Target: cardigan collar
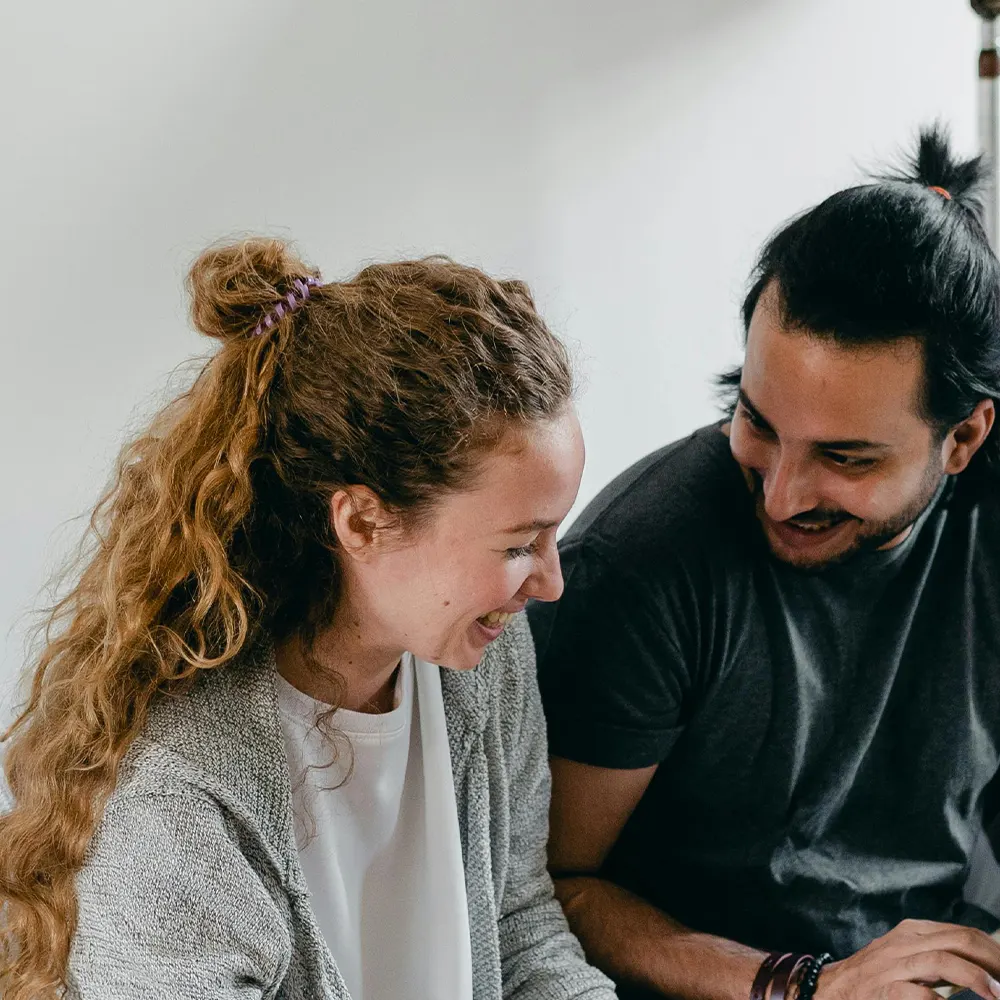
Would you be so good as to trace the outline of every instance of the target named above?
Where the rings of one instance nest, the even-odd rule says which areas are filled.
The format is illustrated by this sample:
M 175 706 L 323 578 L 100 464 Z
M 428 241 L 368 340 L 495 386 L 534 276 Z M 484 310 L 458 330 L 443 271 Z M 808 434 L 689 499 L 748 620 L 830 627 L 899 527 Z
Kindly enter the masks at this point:
M 205 791 L 257 831 L 292 888 L 305 888 L 297 861 L 289 771 L 279 719 L 274 658 L 271 643 L 262 643 L 221 667 L 203 671 L 187 693 L 162 697 L 151 712 L 150 720 L 134 751 L 138 754 L 165 750 L 187 763 L 185 769 Z M 488 698 L 483 690 L 485 680 L 480 666 L 470 671 L 442 670 L 442 685 L 453 770 L 457 775 L 464 770 L 472 740 L 484 728 Z

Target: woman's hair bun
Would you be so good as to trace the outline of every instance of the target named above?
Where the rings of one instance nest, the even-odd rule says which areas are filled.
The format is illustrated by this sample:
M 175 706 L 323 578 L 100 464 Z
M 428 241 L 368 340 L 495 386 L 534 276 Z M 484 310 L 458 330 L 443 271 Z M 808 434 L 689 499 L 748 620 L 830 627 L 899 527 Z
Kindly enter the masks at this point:
M 261 237 L 252 237 L 236 242 L 213 246 L 204 251 L 193 264 L 187 277 L 187 285 L 191 300 L 191 313 L 194 326 L 205 335 L 223 340 L 247 336 L 258 324 L 266 312 L 287 293 L 294 281 L 314 274 L 281 240 Z

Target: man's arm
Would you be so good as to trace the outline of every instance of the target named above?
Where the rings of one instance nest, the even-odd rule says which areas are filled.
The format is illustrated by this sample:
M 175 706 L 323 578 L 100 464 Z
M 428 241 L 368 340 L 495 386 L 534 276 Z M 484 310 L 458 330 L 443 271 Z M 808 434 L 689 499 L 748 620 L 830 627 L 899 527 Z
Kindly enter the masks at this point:
M 747 1000 L 755 974 L 766 954 L 724 939 L 689 930 L 646 901 L 612 883 L 586 873 L 597 872 L 655 773 L 656 766 L 629 770 L 600 768 L 554 757 L 550 762 L 553 780 L 549 858 L 558 897 L 565 910 L 570 926 L 581 942 L 589 960 L 617 980 L 690 1000 Z
M 644 900 L 603 879 L 594 877 L 655 774 L 656 766 L 629 770 L 601 768 L 556 757 L 550 761 L 553 781 L 549 859 L 556 881 L 556 893 L 590 961 L 614 978 L 684 1000 L 746 1000 L 764 954 L 731 941 L 687 929 Z M 939 1000 L 931 987 L 942 983 L 969 988 L 985 998 L 1000 996 L 1000 946 L 982 931 L 950 924 L 907 920 L 854 955 L 825 967 L 815 996 L 821 1000 Z
M 714 936 L 691 931 L 639 897 L 605 880 L 586 876 L 556 879 L 556 894 L 563 904 L 571 927 L 583 943 L 588 959 L 618 981 L 642 986 L 666 995 L 702 1000 L 747 1000 L 755 974 L 766 954 Z

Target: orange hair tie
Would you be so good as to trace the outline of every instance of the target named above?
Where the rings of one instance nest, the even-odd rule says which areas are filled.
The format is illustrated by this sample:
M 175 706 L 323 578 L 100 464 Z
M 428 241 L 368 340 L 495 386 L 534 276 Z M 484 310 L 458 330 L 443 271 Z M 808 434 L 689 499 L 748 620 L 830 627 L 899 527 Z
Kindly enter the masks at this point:
M 947 200 L 952 200 L 952 195 L 945 188 L 938 186 L 928 186 L 928 189 L 942 196 Z

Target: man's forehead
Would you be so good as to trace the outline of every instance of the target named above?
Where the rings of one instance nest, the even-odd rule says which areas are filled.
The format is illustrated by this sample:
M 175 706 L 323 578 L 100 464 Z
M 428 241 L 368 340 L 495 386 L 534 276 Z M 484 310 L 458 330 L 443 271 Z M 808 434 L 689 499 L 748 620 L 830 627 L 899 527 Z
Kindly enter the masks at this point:
M 842 345 L 831 338 L 798 331 L 788 332 L 776 324 L 751 324 L 741 387 L 748 401 L 768 422 L 798 438 L 817 440 L 865 440 L 887 443 L 912 435 L 922 429 L 923 353 L 917 341 L 901 341 L 858 348 Z
M 897 365 L 875 364 L 857 367 L 841 365 L 800 364 L 797 357 L 782 356 L 776 364 L 773 359 L 754 357 L 748 352 L 741 387 L 743 401 L 776 432 L 785 438 L 822 443 L 843 449 L 850 443 L 853 448 L 860 442 L 891 447 L 902 446 L 927 433 L 927 426 L 921 414 L 921 372 L 900 372 Z
M 747 333 L 747 351 L 753 343 L 765 347 L 776 345 L 780 349 L 786 349 L 789 342 L 796 342 L 805 350 L 812 349 L 817 355 L 826 354 L 829 358 L 847 365 L 892 360 L 904 367 L 918 367 L 922 374 L 924 358 L 924 347 L 921 339 L 917 334 L 864 343 L 852 342 L 829 331 L 813 331 L 800 325 L 787 323 L 782 313 L 780 293 L 775 283 L 771 283 L 762 293 L 754 310 Z

